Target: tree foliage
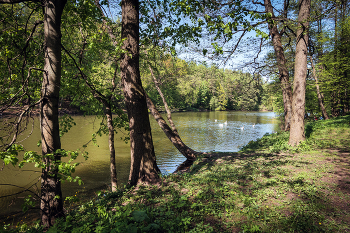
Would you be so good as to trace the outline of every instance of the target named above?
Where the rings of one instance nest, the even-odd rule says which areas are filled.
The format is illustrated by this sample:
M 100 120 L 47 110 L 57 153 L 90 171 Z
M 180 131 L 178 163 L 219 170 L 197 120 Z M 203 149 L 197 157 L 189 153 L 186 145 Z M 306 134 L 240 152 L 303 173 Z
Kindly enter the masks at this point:
M 197 64 L 194 62 L 187 62 L 171 55 L 166 53 L 158 53 L 159 56 L 163 56 L 163 59 L 157 59 L 157 65 L 153 64 L 156 69 L 160 79 L 161 88 L 171 108 L 184 110 L 193 108 L 207 110 L 248 110 L 271 109 L 271 106 L 262 106 L 261 102 L 264 91 L 263 85 L 267 82 L 258 74 L 253 75 L 240 71 L 236 71 L 220 69 L 213 65 L 209 66 L 204 64 Z M 141 72 L 146 91 L 156 106 L 162 106 L 162 102 L 158 93 L 154 86 L 150 72 L 145 69 Z

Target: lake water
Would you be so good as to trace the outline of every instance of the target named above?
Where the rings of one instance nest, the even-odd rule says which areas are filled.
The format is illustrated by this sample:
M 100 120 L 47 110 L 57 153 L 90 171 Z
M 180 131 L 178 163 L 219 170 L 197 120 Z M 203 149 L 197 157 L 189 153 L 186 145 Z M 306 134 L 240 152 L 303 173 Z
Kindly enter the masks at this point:
M 258 139 L 267 133 L 271 133 L 278 130 L 278 121 L 273 112 L 230 112 L 221 111 L 217 112 L 193 112 L 173 113 L 172 118 L 184 143 L 196 151 L 201 152 L 236 152 L 250 141 Z M 83 180 L 84 184 L 80 186 L 76 183 L 65 182 L 62 186 L 64 196 L 73 195 L 78 191 L 95 189 L 109 184 L 110 180 L 109 169 L 109 152 L 107 136 L 97 137 L 97 146 L 90 142 L 86 150 L 89 154 L 89 160 L 78 159 L 82 163 L 77 167 L 75 175 L 79 176 Z M 154 119 L 150 116 L 154 146 L 157 159 L 157 163 L 162 173 L 165 174 L 174 172 L 179 164 L 186 160 L 176 149 L 167 138 Z M 0 196 L 2 196 L 22 191 L 22 187 L 27 188 L 38 183 L 40 175 L 40 170 L 34 168 L 33 166 L 27 165 L 21 170 L 9 165 L 4 168 L 0 173 Z M 75 116 L 74 120 L 76 124 L 62 139 L 62 148 L 69 150 L 76 150 L 91 140 L 93 134 L 99 126 L 100 119 L 93 116 Z M 124 143 L 120 138 L 126 133 L 120 132 L 115 137 L 116 156 L 118 179 L 118 183 L 126 183 L 128 178 L 130 165 L 130 145 Z M 27 139 L 22 142 L 26 150 L 42 151 L 36 145 L 40 138 L 39 121 L 35 121 L 33 134 Z M 13 197 L 0 199 L 0 214 L 18 210 L 21 202 L 19 198 L 14 204 Z M 17 187 L 2 184 L 8 184 L 17 185 Z

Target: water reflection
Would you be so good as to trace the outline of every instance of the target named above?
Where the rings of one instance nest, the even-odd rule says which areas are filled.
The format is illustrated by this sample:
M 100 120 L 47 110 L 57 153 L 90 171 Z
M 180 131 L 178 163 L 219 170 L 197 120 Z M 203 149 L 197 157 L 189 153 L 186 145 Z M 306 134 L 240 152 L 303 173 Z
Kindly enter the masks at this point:
M 241 146 L 245 145 L 250 141 L 261 137 L 266 133 L 271 133 L 278 130 L 277 121 L 274 113 L 268 112 L 187 112 L 185 113 L 174 113 L 172 117 L 182 139 L 187 145 L 196 151 L 201 152 L 219 151 L 224 152 L 237 152 Z M 89 159 L 86 161 L 80 157 L 81 165 L 77 167 L 75 175 L 80 176 L 85 184 L 80 186 L 76 183 L 65 182 L 62 186 L 64 196 L 73 195 L 78 191 L 94 189 L 110 183 L 109 168 L 109 157 L 108 140 L 107 136 L 97 137 L 97 146 L 90 142 L 86 150 L 89 154 Z M 167 138 L 154 119 L 150 117 L 155 150 L 158 166 L 163 174 L 174 172 L 179 164 L 186 160 L 176 149 Z M 62 148 L 69 150 L 75 150 L 88 143 L 99 126 L 100 120 L 93 116 L 76 116 L 74 119 L 77 125 L 72 128 L 62 139 Z M 13 184 L 24 187 L 29 187 L 38 182 L 40 175 L 40 170 L 36 169 L 32 166 L 26 165 L 22 171 L 10 166 L 5 167 L 0 173 L 0 184 Z M 119 132 L 116 136 L 116 155 L 118 178 L 118 183 L 126 183 L 128 178 L 130 165 L 130 145 L 123 142 L 120 138 L 124 136 L 125 132 Z M 22 143 L 27 150 L 41 151 L 36 145 L 40 137 L 39 124 L 36 120 L 34 134 Z M 2 198 L 0 201 L 0 213 L 12 211 L 19 208 L 18 203 L 8 207 L 13 198 Z M 9 186 L 0 186 L 0 196 L 16 192 L 20 192 L 22 189 Z

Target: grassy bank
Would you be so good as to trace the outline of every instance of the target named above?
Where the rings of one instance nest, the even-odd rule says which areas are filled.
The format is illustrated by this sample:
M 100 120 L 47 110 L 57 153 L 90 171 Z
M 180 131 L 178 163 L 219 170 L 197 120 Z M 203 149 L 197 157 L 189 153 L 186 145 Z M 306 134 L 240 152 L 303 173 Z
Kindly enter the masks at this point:
M 187 173 L 164 176 L 162 186 L 142 187 L 130 189 L 121 189 L 118 193 L 101 192 L 93 199 L 70 211 L 66 218 L 48 232 L 350 232 L 350 162 L 349 158 L 350 146 L 350 116 L 324 121 L 311 122 L 306 127 L 306 141 L 296 148 L 288 147 L 288 133 L 283 133 L 267 135 L 258 141 L 251 142 L 238 153 L 212 153 L 198 159 Z M 41 228 L 29 228 L 25 225 L 18 225 L 14 231 L 38 232 Z

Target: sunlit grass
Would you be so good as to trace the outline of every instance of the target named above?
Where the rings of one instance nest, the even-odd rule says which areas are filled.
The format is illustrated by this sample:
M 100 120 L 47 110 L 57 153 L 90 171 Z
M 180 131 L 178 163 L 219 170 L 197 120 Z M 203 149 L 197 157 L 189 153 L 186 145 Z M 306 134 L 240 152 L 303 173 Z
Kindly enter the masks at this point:
M 288 147 L 288 135 L 284 133 L 267 135 L 256 142 L 252 142 L 238 153 L 215 153 L 198 158 L 192 166 L 190 172 L 182 174 L 171 174 L 163 176 L 163 185 L 150 187 L 142 186 L 130 189 L 124 188 L 115 193 L 101 192 L 94 199 L 84 203 L 71 211 L 65 218 L 48 232 L 350 232 L 350 211 L 348 207 L 350 180 L 346 173 L 349 169 L 349 117 L 343 117 L 334 120 L 314 122 L 307 126 L 307 141 L 297 148 Z M 16 232 L 28 230 L 33 232 L 40 231 L 40 228 L 28 228 L 22 226 L 12 229 Z

